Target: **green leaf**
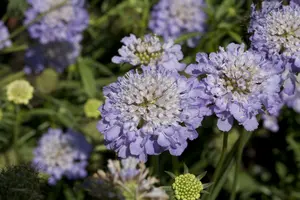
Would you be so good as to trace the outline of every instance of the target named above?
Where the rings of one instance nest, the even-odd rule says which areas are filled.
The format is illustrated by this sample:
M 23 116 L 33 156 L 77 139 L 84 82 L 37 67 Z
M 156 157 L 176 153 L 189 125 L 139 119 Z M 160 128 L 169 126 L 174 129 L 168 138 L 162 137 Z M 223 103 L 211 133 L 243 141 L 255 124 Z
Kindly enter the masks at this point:
M 106 75 L 113 76 L 114 75 L 112 71 L 106 66 L 90 58 L 84 58 L 86 65 L 87 65 L 93 68 L 97 68 L 100 72 L 102 75 Z
M 242 40 L 240 35 L 235 32 L 229 30 L 228 33 L 236 42 L 241 43 L 242 43 Z
M 7 8 L 7 12 L 8 16 L 13 17 L 18 17 L 23 15 L 23 14 L 27 9 L 28 5 L 26 1 L 27 0 L 10 0 L 8 1 L 9 3 Z
M 211 186 L 212 185 L 214 184 L 212 183 L 205 183 L 207 184 L 203 184 L 203 189 L 205 189 Z
M 286 167 L 283 163 L 279 162 L 277 162 L 276 165 L 276 171 L 280 177 L 282 179 L 286 178 L 287 173 L 287 169 Z
M 171 172 L 167 171 L 164 172 L 166 173 L 171 177 L 174 179 L 176 178 L 176 175 Z
M 189 170 L 186 164 L 184 162 L 183 166 L 184 164 L 184 174 L 190 173 L 189 172 Z
M 91 63 L 90 59 L 86 58 L 79 58 L 78 65 L 79 72 L 81 76 L 81 78 L 83 85 L 85 93 L 91 98 L 95 97 L 96 95 L 96 82 L 94 77 L 93 72 L 91 68 Z
M 207 174 L 207 171 L 204 172 L 197 176 L 197 179 L 200 180 Z

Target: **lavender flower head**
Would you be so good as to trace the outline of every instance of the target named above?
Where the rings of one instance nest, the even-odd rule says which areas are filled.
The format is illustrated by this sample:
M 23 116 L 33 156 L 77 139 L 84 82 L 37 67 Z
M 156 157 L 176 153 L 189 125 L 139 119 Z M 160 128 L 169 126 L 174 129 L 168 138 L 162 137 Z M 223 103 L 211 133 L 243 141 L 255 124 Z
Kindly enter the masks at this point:
M 205 7 L 205 0 L 187 0 L 183 1 L 179 0 L 160 0 L 158 4 L 154 6 L 152 13 L 152 17 L 149 23 L 149 28 L 155 33 L 164 37 L 165 40 L 170 39 L 175 39 L 181 35 L 186 33 L 197 32 L 202 33 L 205 31 L 205 27 L 206 15 L 203 10 L 203 7 Z M 190 48 L 196 46 L 200 37 L 199 36 L 194 38 L 189 39 L 187 43 Z
M 83 136 L 70 130 L 64 133 L 59 129 L 49 129 L 47 133 L 44 134 L 40 140 L 37 148 L 35 149 L 34 154 L 35 156 L 33 161 L 33 165 L 39 170 L 50 175 L 49 184 L 54 184 L 64 176 L 65 176 L 69 179 L 74 179 L 86 177 L 87 173 L 85 169 L 88 163 L 88 158 L 91 151 L 91 145 L 87 142 Z
M 284 81 L 284 92 L 289 95 L 292 95 L 295 89 L 295 74 L 300 71 L 300 6 L 295 1 L 291 1 L 289 5 L 282 5 L 282 3 L 278 1 L 263 1 L 261 10 L 256 10 L 256 6 L 252 6 L 252 12 L 250 25 L 249 32 L 253 34 L 250 39 L 252 42 L 252 48 L 256 50 L 266 52 L 269 57 L 273 55 L 281 55 L 283 60 L 286 62 L 286 71 L 283 77 Z
M 230 131 L 235 118 L 248 131 L 254 131 L 258 126 L 256 115 L 260 113 L 268 112 L 272 115 L 277 115 L 282 104 L 279 93 L 280 89 L 281 78 L 279 74 L 282 70 L 282 62 L 272 62 L 266 59 L 263 54 L 244 50 L 244 45 L 238 45 L 233 43 L 228 45 L 226 49 L 220 48 L 219 52 L 208 55 L 204 53 L 197 54 L 197 59 L 198 64 L 189 65 L 186 70 L 187 73 L 194 76 L 201 76 L 206 75 L 206 77 L 202 80 L 206 86 L 205 91 L 207 95 L 211 96 L 211 107 L 218 118 L 218 128 L 223 131 Z
M 283 5 L 279 2 L 262 2 L 262 10 L 256 11 L 253 5 L 250 27 L 249 28 L 249 32 L 253 32 L 251 39 L 253 47 L 258 50 L 263 50 L 271 54 L 281 54 L 286 57 L 300 56 L 300 32 L 299 28 L 300 24 L 300 8 L 298 4 L 292 3 L 289 5 Z
M 58 72 L 63 72 L 65 68 L 75 63 L 76 60 L 80 53 L 81 45 L 80 47 L 79 41 L 73 40 L 72 42 L 67 40 L 65 41 L 60 41 L 50 42 L 46 44 L 41 44 L 39 43 L 31 47 L 26 51 L 25 56 L 25 62 L 26 64 L 24 69 L 26 74 L 30 74 L 32 73 L 37 74 L 42 72 L 46 67 L 50 67 L 54 68 Z
M 8 47 L 12 45 L 11 40 L 7 39 L 9 38 L 9 32 L 7 28 L 1 20 L 0 21 L 0 50 L 4 48 Z
M 66 40 L 75 36 L 81 33 L 88 25 L 89 18 L 87 12 L 84 7 L 84 0 L 42 0 L 27 0 L 31 7 L 25 14 L 25 24 L 28 25 L 37 17 L 41 14 L 45 14 L 42 19 L 36 22 L 29 26 L 28 30 L 32 38 L 37 39 L 44 44 L 50 42 L 57 41 Z
M 273 132 L 278 132 L 279 128 L 277 117 L 278 116 L 272 116 L 264 114 L 263 116 L 262 114 L 263 124 L 264 128 L 265 128 Z
M 165 68 L 169 70 L 176 70 L 180 71 L 185 68 L 185 64 L 179 63 L 179 60 L 183 59 L 183 54 L 181 50 L 181 46 L 175 43 L 171 40 L 165 43 L 160 42 L 159 38 L 157 36 L 148 34 L 143 37 L 145 38 L 138 38 L 132 34 L 128 37 L 124 37 L 121 41 L 124 45 L 120 48 L 118 52 L 119 52 L 120 56 L 114 56 L 111 62 L 119 64 L 125 63 L 129 63 L 134 66 L 141 65 L 160 66 Z
M 300 74 L 298 74 L 296 78 L 296 82 L 295 93 L 292 95 L 287 95 L 283 93 L 283 98 L 287 106 L 294 109 L 297 113 L 300 113 Z
M 95 175 L 87 181 L 89 187 L 87 188 L 93 196 L 101 197 L 108 196 L 104 199 L 111 199 L 116 196 L 118 197 L 113 199 L 128 200 L 136 199 L 147 200 L 165 200 L 169 199 L 168 195 L 160 188 L 155 187 L 155 184 L 159 182 L 159 180 L 149 175 L 149 171 L 146 167 L 145 164 L 134 158 L 130 157 L 120 161 L 118 160 L 108 160 L 108 172 L 99 169 Z M 107 191 L 106 191 L 101 188 L 109 184 L 111 185 Z
M 150 67 L 142 67 L 143 72 L 139 73 L 132 70 L 123 77 L 119 78 L 118 81 L 104 88 L 104 94 L 106 98 L 105 104 L 100 109 L 102 114 L 102 118 L 98 125 L 98 130 L 104 134 L 107 148 L 116 151 L 121 158 L 126 158 L 130 156 L 135 157 L 143 161 L 147 161 L 147 155 L 158 155 L 164 151 L 168 151 L 173 155 L 177 156 L 181 154 L 187 146 L 187 139 L 195 139 L 198 135 L 195 129 L 200 126 L 203 116 L 210 112 L 205 106 L 206 100 L 200 98 L 201 92 L 201 86 L 195 78 L 188 79 L 175 72 L 165 70 L 164 68 L 155 69 Z

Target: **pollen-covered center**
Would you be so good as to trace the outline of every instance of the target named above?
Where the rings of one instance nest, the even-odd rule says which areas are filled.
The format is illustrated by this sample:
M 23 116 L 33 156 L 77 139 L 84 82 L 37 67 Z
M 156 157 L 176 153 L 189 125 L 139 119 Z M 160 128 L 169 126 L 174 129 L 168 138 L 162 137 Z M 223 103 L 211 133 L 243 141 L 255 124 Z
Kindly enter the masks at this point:
M 177 19 L 177 23 L 179 23 L 179 25 L 183 26 L 187 25 L 183 23 L 190 23 L 194 21 L 195 17 L 199 11 L 199 6 L 194 4 L 191 0 L 191 2 L 184 2 L 180 0 L 174 0 L 170 6 L 170 15 Z
M 299 52 L 300 48 L 300 9 L 294 10 L 290 9 L 289 10 L 287 6 L 286 9 L 272 12 L 266 17 L 267 23 L 267 40 L 268 44 L 273 48 L 277 49 L 278 53 L 281 53 L 286 56 L 291 56 L 294 52 Z
M 175 196 L 177 200 L 197 200 L 200 198 L 200 194 L 203 189 L 203 186 L 201 181 L 197 179 L 197 178 L 195 175 L 191 174 L 188 173 L 188 174 L 181 175 L 175 178 L 175 182 L 172 185 L 173 191 L 174 189 Z
M 139 58 L 140 62 L 140 64 L 146 65 L 150 63 L 156 62 L 162 56 L 163 52 L 162 46 L 160 42 L 158 37 L 154 36 L 149 37 L 144 39 L 138 39 L 138 41 L 134 48 L 135 48 L 134 54 Z
M 223 69 L 221 74 L 220 77 L 219 83 L 220 83 L 227 93 L 231 93 L 234 99 L 240 99 L 244 97 L 246 97 L 260 85 L 264 80 L 265 79 L 261 78 L 264 74 L 258 66 L 252 65 L 248 65 L 245 63 L 239 63 L 241 64 L 232 65 Z
M 59 25 L 57 24 L 63 22 L 67 23 L 72 20 L 75 16 L 74 9 L 70 2 L 69 2 L 65 0 L 46 0 L 45 4 L 49 5 L 49 8 L 52 9 L 44 18 L 45 21 L 48 25 L 53 27 Z M 60 8 L 55 8 L 58 7 Z
M 72 157 L 69 156 L 72 151 L 71 144 L 68 144 L 68 141 L 62 142 L 64 141 L 60 141 L 60 139 L 52 139 L 54 140 L 47 142 L 49 143 L 44 143 L 44 145 L 40 148 L 43 148 L 43 155 L 44 159 L 48 166 L 50 166 L 57 167 L 55 166 L 63 167 L 67 167 L 67 165 L 66 165 Z
M 176 78 L 171 76 L 166 73 L 158 73 L 154 71 L 148 71 L 143 74 L 130 74 L 125 78 L 122 79 L 120 83 L 121 91 L 118 95 L 120 99 L 116 105 L 119 110 L 121 111 L 122 119 L 128 123 L 123 127 L 130 129 L 141 129 L 145 132 L 152 133 L 157 127 L 170 125 L 179 121 L 180 107 L 180 92 L 179 94 Z

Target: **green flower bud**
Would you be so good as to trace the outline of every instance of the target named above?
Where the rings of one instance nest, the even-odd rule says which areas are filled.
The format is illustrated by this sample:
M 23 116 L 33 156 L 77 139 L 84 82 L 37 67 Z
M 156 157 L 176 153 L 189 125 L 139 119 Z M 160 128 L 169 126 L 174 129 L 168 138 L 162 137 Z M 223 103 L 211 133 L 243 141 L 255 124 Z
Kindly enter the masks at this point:
M 103 102 L 97 99 L 87 99 L 89 100 L 85 103 L 84 108 L 84 112 L 87 117 L 92 118 L 98 118 L 100 115 L 100 111 L 98 110 L 99 108 L 103 103 Z
M 34 89 L 27 80 L 17 80 L 12 82 L 8 85 L 7 86 L 7 97 L 9 101 L 11 101 L 16 104 L 25 104 L 27 105 L 32 98 L 33 96 Z
M 48 68 L 43 71 L 41 75 L 36 78 L 36 86 L 39 91 L 43 93 L 48 94 L 56 90 L 58 83 L 58 75 L 56 71 L 50 68 Z
M 200 193 L 203 189 L 203 187 L 202 183 L 195 175 L 187 173 L 187 174 L 182 175 L 178 176 L 175 178 L 175 182 L 172 185 L 173 191 L 174 189 L 175 196 L 177 200 L 196 200 L 200 198 Z

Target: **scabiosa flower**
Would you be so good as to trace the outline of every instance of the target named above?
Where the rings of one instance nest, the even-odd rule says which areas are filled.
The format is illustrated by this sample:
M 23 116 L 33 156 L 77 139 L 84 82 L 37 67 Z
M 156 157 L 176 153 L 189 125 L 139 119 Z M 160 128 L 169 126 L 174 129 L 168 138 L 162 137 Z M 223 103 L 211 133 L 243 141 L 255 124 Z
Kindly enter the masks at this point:
M 98 130 L 104 134 L 107 148 L 114 150 L 118 153 L 119 157 L 124 158 L 131 156 L 136 157 L 143 161 L 147 160 L 147 154 L 152 155 L 157 155 L 164 151 L 168 151 L 173 155 L 179 156 L 187 146 L 187 139 L 195 139 L 198 135 L 195 129 L 200 126 L 203 116 L 210 112 L 205 106 L 206 100 L 200 98 L 202 89 L 197 79 L 194 78 L 188 79 L 175 72 L 168 71 L 163 68 L 156 69 L 147 67 L 142 67 L 143 72 L 139 73 L 132 70 L 116 82 L 104 88 L 104 94 L 106 98 L 105 104 L 101 108 L 102 119 L 98 125 Z
M 85 0 L 42 0 L 44 1 L 36 0 L 27 0 L 31 6 L 25 14 L 25 24 L 29 26 L 28 30 L 32 38 L 37 39 L 44 44 L 50 42 L 60 41 L 63 40 L 63 41 L 81 34 L 83 30 L 87 27 L 89 19 L 88 14 L 84 7 Z M 45 14 L 42 19 L 32 24 L 30 24 L 34 19 L 41 14 Z
M 87 173 L 85 169 L 88 163 L 88 159 L 92 148 L 90 144 L 86 141 L 83 135 L 74 132 L 70 130 L 65 133 L 60 129 L 49 129 L 47 133 L 45 133 L 39 141 L 38 147 L 34 151 L 34 156 L 33 165 L 40 171 L 50 175 L 49 184 L 54 184 L 64 176 L 65 176 L 69 179 L 74 179 L 86 177 Z
M 149 23 L 149 28 L 155 33 L 164 37 L 165 40 L 170 39 L 175 39 L 181 35 L 186 33 L 197 32 L 201 33 L 205 31 L 205 27 L 206 15 L 203 10 L 203 7 L 205 7 L 205 0 L 187 0 L 183 1 L 179 0 L 160 0 L 158 4 L 154 6 L 152 13 L 152 17 Z M 198 42 L 200 37 L 199 36 L 188 40 L 188 46 L 192 47 L 196 46 Z
M 250 21 L 249 32 L 253 34 L 250 39 L 252 42 L 252 47 L 256 50 L 266 52 L 268 56 L 275 55 L 281 55 L 283 59 L 286 63 L 286 73 L 284 73 L 284 92 L 289 95 L 293 94 L 295 87 L 295 74 L 300 71 L 300 31 L 298 27 L 300 26 L 300 6 L 296 3 L 292 1 L 289 5 L 282 5 L 282 3 L 278 1 L 263 1 L 261 10 L 256 10 L 256 6 L 252 6 L 251 23 Z
M 300 31 L 297 29 L 300 25 L 300 8 L 297 4 L 283 5 L 279 2 L 262 2 L 262 9 L 257 11 L 256 10 L 255 6 L 253 6 L 251 21 L 249 29 L 250 32 L 253 32 L 253 36 L 251 37 L 252 45 L 255 48 L 259 50 L 264 50 L 271 54 L 281 54 L 287 57 L 300 55 Z
M 103 103 L 103 102 L 97 99 L 91 98 L 93 99 L 88 99 L 84 106 L 84 112 L 87 117 L 92 118 L 98 118 L 100 115 L 100 113 L 98 109 Z
M 8 100 L 11 101 L 16 104 L 23 104 L 27 105 L 32 98 L 33 96 L 34 89 L 27 80 L 16 80 L 7 85 L 7 89 L 6 92 Z
M 284 100 L 284 101 L 288 107 L 293 108 L 296 112 L 300 113 L 300 74 L 298 74 L 296 78 L 296 86 L 295 93 L 292 95 L 287 95 L 283 93 L 282 92 L 282 96 Z
M 108 199 L 133 200 L 133 199 L 150 200 L 167 200 L 168 198 L 167 194 L 161 189 L 153 186 L 160 181 L 154 177 L 149 176 L 149 171 L 144 164 L 139 162 L 137 159 L 129 157 L 129 158 L 120 160 L 108 160 L 108 172 L 104 172 L 103 170 L 99 170 L 94 176 L 86 181 L 88 186 L 87 189 L 95 196 L 104 198 L 104 195 Z M 107 186 L 109 183 L 111 185 L 110 189 L 104 191 L 100 188 Z M 111 195 L 111 190 L 115 192 Z M 91 185 L 94 188 L 90 188 Z
M 171 40 L 165 43 L 160 42 L 159 38 L 157 36 L 148 34 L 143 37 L 145 38 L 138 38 L 132 34 L 128 37 L 124 37 L 121 41 L 124 45 L 120 48 L 118 52 L 119 52 L 120 56 L 114 56 L 111 61 L 116 64 L 129 63 L 134 66 L 141 65 L 146 65 L 163 67 L 169 70 L 176 70 L 180 71 L 185 68 L 185 64 L 179 63 L 179 60 L 183 59 L 183 54 L 181 50 L 181 46 L 175 43 Z
M 26 51 L 25 56 L 25 62 L 26 64 L 24 69 L 25 73 L 29 74 L 36 73 L 41 73 L 45 68 L 50 67 L 54 69 L 58 72 L 63 72 L 65 68 L 75 63 L 78 56 L 79 56 L 81 47 L 77 38 L 71 41 L 67 40 L 63 41 L 50 42 L 46 44 L 37 43 L 37 44 L 31 47 Z
M 7 39 L 9 38 L 9 33 L 7 28 L 4 24 L 3 21 L 0 20 L 0 50 L 6 47 L 8 47 L 12 45 L 11 40 Z
M 209 55 L 202 53 L 197 54 L 197 59 L 198 64 L 189 65 L 186 70 L 187 73 L 194 76 L 203 75 L 208 75 L 202 80 L 206 86 L 205 92 L 211 96 L 211 107 L 218 118 L 218 128 L 223 131 L 229 131 L 235 119 L 249 131 L 252 131 L 258 127 L 258 123 L 256 117 L 257 114 L 265 112 L 275 115 L 278 113 L 282 103 L 279 93 L 280 89 L 281 78 L 279 74 L 282 70 L 282 62 L 267 60 L 263 54 L 252 51 L 244 51 L 244 44 L 239 45 L 231 43 L 227 46 L 226 50 L 222 47 L 218 53 L 212 53 Z
M 264 128 L 265 128 L 273 132 L 278 132 L 279 128 L 277 117 L 278 116 L 272 116 L 265 114 L 263 116 L 262 114 L 263 124 Z

